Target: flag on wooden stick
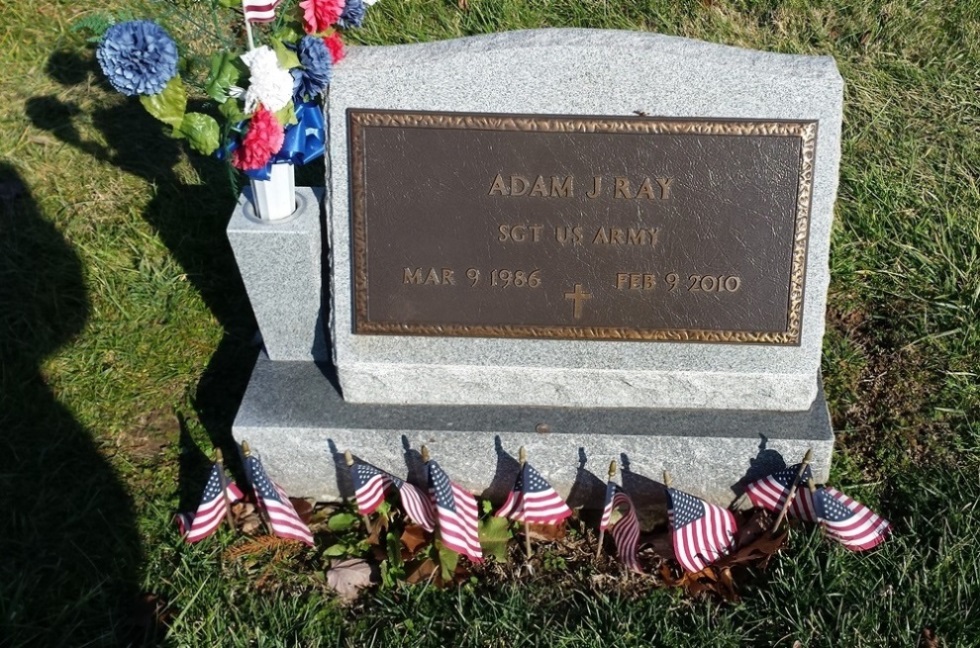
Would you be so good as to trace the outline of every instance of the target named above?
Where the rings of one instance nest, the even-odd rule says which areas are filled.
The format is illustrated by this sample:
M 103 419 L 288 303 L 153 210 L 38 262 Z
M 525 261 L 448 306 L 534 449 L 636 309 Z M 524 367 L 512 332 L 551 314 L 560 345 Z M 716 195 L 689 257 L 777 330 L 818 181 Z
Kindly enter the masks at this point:
M 671 529 L 674 549 L 677 560 L 686 571 L 696 573 L 728 553 L 733 546 L 737 526 L 733 514 L 728 510 L 706 502 L 685 492 L 667 487 L 669 525 Z
M 788 506 L 787 513 L 792 516 L 806 521 L 817 522 L 817 517 L 814 507 L 814 501 L 806 485 L 812 480 L 812 472 L 809 465 L 805 466 L 801 474 L 800 469 L 802 464 L 798 463 L 773 473 L 748 485 L 745 492 L 754 506 L 777 512 L 781 510 L 787 497 L 793 488 L 795 482 L 797 489 L 793 499 Z
M 414 522 L 428 531 L 433 532 L 435 524 L 435 513 L 432 503 L 423 491 L 411 484 L 373 466 L 354 462 L 350 467 L 355 489 L 355 494 L 360 514 L 365 515 L 373 514 L 384 500 L 386 492 L 393 487 L 399 492 L 402 506 L 406 513 Z
M 469 558 L 472 562 L 482 562 L 483 558 L 478 532 L 478 513 L 476 500 L 474 496 L 458 485 L 450 481 L 447 475 L 435 461 L 426 461 L 431 496 L 436 509 L 439 536 L 446 547 Z
M 862 551 L 870 549 L 884 541 L 891 529 L 890 523 L 876 514 L 867 507 L 831 487 L 816 487 L 812 495 L 812 499 L 817 517 L 823 525 L 827 535 L 836 540 L 852 551 Z
M 204 490 L 201 501 L 195 513 L 177 513 L 177 521 L 185 542 L 192 543 L 200 541 L 214 533 L 227 513 L 230 503 L 240 500 L 244 496 L 235 483 L 222 473 L 223 469 L 217 461 L 213 466 Z M 224 493 L 222 487 L 224 483 Z
M 312 534 L 309 528 L 300 518 L 285 492 L 268 477 L 259 459 L 245 450 L 245 470 L 251 485 L 254 491 L 259 509 L 265 513 L 273 534 L 282 538 L 297 540 L 312 546 L 314 543 Z
M 610 480 L 607 485 L 603 511 L 600 523 L 600 532 L 604 533 L 608 528 L 616 546 L 617 558 L 631 570 L 642 573 L 642 569 L 637 559 L 637 548 L 640 530 L 638 520 L 631 499 L 616 483 Z M 618 520 L 612 521 L 613 511 L 618 511 L 622 514 Z
M 498 517 L 505 517 L 516 521 L 537 524 L 556 524 L 571 516 L 572 512 L 564 501 L 551 486 L 530 464 L 525 462 L 517 477 L 515 484 L 502 508 L 494 514 Z

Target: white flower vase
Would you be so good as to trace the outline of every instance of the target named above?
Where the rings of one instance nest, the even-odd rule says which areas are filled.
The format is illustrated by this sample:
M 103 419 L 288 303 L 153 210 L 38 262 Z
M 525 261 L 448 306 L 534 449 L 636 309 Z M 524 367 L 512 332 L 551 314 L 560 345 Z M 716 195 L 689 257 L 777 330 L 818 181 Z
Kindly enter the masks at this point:
M 257 217 L 262 220 L 274 221 L 288 217 L 296 210 L 295 182 L 294 165 L 284 162 L 271 164 L 271 174 L 269 180 L 250 180 L 253 203 Z

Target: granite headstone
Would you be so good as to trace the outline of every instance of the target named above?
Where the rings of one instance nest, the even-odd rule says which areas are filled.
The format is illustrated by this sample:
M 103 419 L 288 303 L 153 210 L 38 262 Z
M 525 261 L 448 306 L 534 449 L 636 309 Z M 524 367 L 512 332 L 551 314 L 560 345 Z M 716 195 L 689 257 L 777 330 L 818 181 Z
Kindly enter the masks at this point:
M 475 492 L 499 497 L 509 485 L 517 447 L 525 445 L 535 465 L 557 488 L 588 504 L 598 496 L 608 459 L 626 459 L 631 474 L 655 479 L 667 468 L 678 486 L 726 504 L 749 474 L 796 461 L 812 446 L 816 477 L 826 477 L 834 442 L 819 379 L 831 226 L 840 152 L 842 81 L 832 58 L 765 53 L 652 34 L 588 30 L 535 30 L 408 46 L 352 48 L 336 72 L 325 104 L 330 140 L 324 212 L 308 208 L 285 223 L 255 224 L 239 209 L 228 230 L 266 344 L 234 425 L 235 437 L 248 440 L 289 493 L 322 498 L 351 493 L 336 458 L 346 449 L 399 475 L 413 468 L 412 455 L 424 442 L 447 471 Z

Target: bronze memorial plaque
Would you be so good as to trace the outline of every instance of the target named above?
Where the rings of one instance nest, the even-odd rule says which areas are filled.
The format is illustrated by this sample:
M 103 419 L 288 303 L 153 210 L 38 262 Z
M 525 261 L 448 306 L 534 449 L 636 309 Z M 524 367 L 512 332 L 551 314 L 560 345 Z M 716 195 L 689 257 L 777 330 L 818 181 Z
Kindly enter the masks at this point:
M 444 113 L 349 110 L 355 334 L 377 334 L 746 343 L 798 345 L 800 338 L 816 122 Z

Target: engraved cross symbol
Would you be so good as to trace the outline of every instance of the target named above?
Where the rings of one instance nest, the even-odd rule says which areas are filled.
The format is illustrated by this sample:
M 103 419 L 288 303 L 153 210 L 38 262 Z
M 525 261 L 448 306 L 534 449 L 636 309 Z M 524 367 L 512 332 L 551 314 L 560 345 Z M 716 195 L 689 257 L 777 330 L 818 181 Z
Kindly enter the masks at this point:
M 573 315 L 574 319 L 580 319 L 582 315 L 582 304 L 584 300 L 592 299 L 592 294 L 587 292 L 582 292 L 582 284 L 577 283 L 574 287 L 574 292 L 565 293 L 565 299 L 573 301 Z

